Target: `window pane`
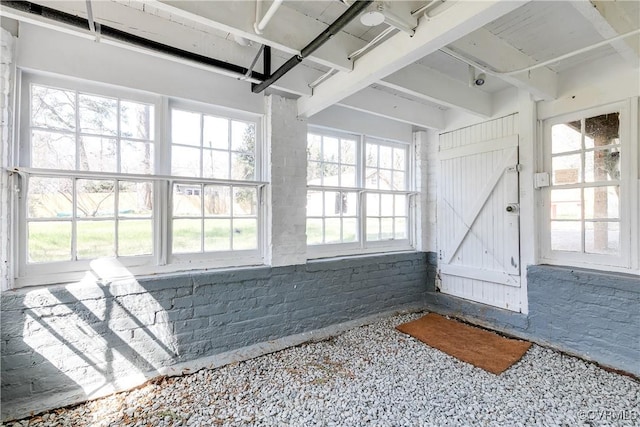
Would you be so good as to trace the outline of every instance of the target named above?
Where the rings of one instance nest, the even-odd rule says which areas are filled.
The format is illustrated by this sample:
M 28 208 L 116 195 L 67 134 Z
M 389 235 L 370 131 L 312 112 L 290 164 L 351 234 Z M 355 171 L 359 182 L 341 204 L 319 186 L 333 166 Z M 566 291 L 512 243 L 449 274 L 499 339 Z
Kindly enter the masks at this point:
M 563 190 L 551 189 L 551 219 L 567 219 L 580 220 L 582 216 L 581 189 L 569 189 Z
M 172 174 L 179 176 L 200 177 L 200 150 L 196 148 L 192 148 L 176 146 L 172 146 Z
M 239 188 L 237 187 L 233 189 L 234 194 L 233 217 L 242 216 L 257 216 L 257 190 L 254 188 Z
M 71 244 L 72 226 L 70 221 L 54 221 L 49 222 L 29 222 L 27 226 L 28 228 L 28 262 L 32 263 L 43 262 L 64 261 L 71 260 Z
M 323 172 L 322 170 L 323 176 L 322 184 L 326 186 L 339 186 L 339 176 L 340 168 L 339 164 L 335 163 L 322 163 Z
M 341 220 L 338 218 L 327 218 L 325 221 L 325 243 L 341 243 Z
M 619 186 L 611 186 L 607 187 L 584 188 L 585 216 L 586 219 L 616 219 L 620 217 L 619 210 Z
M 407 150 L 405 149 L 393 148 L 393 169 L 398 170 L 404 170 L 405 168 L 405 162 Z
M 346 164 L 355 165 L 357 156 L 356 151 L 356 141 L 352 140 L 348 140 L 342 139 L 341 142 L 341 160 L 340 160 L 342 164 Z
M 172 132 L 172 143 L 175 144 L 190 145 L 200 147 L 200 130 L 201 126 L 199 113 L 195 113 L 173 109 L 172 112 L 171 124 Z
M 202 216 L 201 193 L 202 188 L 200 185 L 186 184 L 174 184 L 173 201 L 173 216 L 194 216 L 198 217 Z
M 321 142 L 321 136 L 313 134 L 307 134 L 307 154 L 308 160 L 322 161 Z
M 374 194 L 370 193 L 366 195 L 366 202 L 367 216 L 380 216 L 380 194 Z
M 323 216 L 323 193 L 319 191 L 313 191 L 309 190 L 307 193 L 307 206 L 306 208 L 307 212 L 307 216 Z
M 203 121 L 203 145 L 207 148 L 214 148 L 224 150 L 229 150 L 229 122 L 227 119 L 204 115 Z
M 552 126 L 552 152 L 553 154 L 573 151 L 582 150 L 581 121 L 577 121 L 566 124 L 560 124 Z
M 83 94 L 80 94 L 78 98 L 79 100 L 79 119 L 81 132 L 100 135 L 107 135 L 116 136 L 118 127 L 117 118 L 117 107 L 118 103 L 116 99 L 102 97 Z
M 378 170 L 379 169 L 370 168 L 366 168 L 366 179 L 365 186 L 366 188 L 377 189 L 379 188 L 379 182 L 380 176 Z
M 229 171 L 229 152 L 227 151 L 205 149 L 203 152 L 203 177 L 207 178 L 228 179 L 230 178 Z
M 387 146 L 382 146 L 382 144 L 379 148 L 379 161 L 380 167 L 388 169 L 392 168 L 393 162 L 392 148 Z
M 393 189 L 396 190 L 405 190 L 406 188 L 406 181 L 405 176 L 407 175 L 403 172 L 393 172 Z
M 403 195 L 395 195 L 395 208 L 394 215 L 397 216 L 406 216 L 407 206 L 407 196 Z
M 353 192 L 347 193 L 342 192 L 342 197 L 343 198 L 342 205 L 342 216 L 356 216 L 358 212 L 358 194 Z
M 378 165 L 378 146 L 373 144 L 366 144 L 366 166 L 373 167 L 377 167 Z
M 76 216 L 81 217 L 114 217 L 115 211 L 115 182 L 111 180 L 90 180 L 78 179 L 76 182 L 77 204 Z
M 108 221 L 79 221 L 77 224 L 77 259 L 90 259 L 100 257 L 106 257 L 115 256 L 115 221 L 110 220 Z
M 395 238 L 398 239 L 406 239 L 408 238 L 407 227 L 407 222 L 406 218 L 395 218 Z
M 343 200 L 340 192 L 326 191 L 324 194 L 324 205 L 325 209 L 324 214 L 326 216 L 340 216 L 342 209 Z
M 76 104 L 75 91 L 68 91 L 35 85 L 31 85 L 31 125 L 51 129 L 74 131 L 76 127 L 76 115 L 75 117 Z
M 393 229 L 394 225 L 394 221 L 393 218 L 382 218 L 381 221 L 381 240 L 386 240 L 395 238 L 394 237 L 394 233 Z
M 336 163 L 339 162 L 339 141 L 337 138 L 327 137 L 323 137 L 323 160 L 326 162 L 332 162 Z
M 581 252 L 582 250 L 582 243 L 581 236 L 582 232 L 581 227 L 581 222 L 575 221 L 565 221 L 561 222 L 557 221 L 551 221 L 551 249 L 554 250 Z
M 381 215 L 384 216 L 393 216 L 394 212 L 394 196 L 391 194 L 382 194 L 380 195 L 381 203 Z
M 341 186 L 346 187 L 356 187 L 356 170 L 355 166 L 341 166 Z
M 29 181 L 28 200 L 28 218 L 68 218 L 72 217 L 73 211 L 73 199 L 72 180 L 63 178 L 30 177 Z
M 240 250 L 257 249 L 257 219 L 233 219 L 233 250 Z
M 380 170 L 378 174 L 378 188 L 384 190 L 391 190 L 393 189 L 392 184 L 392 172 L 389 170 Z
M 311 245 L 314 244 L 321 244 L 323 241 L 323 219 L 310 219 L 308 218 L 306 223 L 307 243 Z
M 366 235 L 368 241 L 376 241 L 380 239 L 379 233 L 380 231 L 380 218 L 367 218 L 366 223 Z
M 255 175 L 255 156 L 253 152 L 245 152 L 241 153 L 231 153 L 232 166 L 232 179 L 239 180 L 253 180 Z
M 613 148 L 591 151 L 585 153 L 585 182 L 599 182 L 620 179 L 620 154 L 619 147 L 611 147 Z
M 68 170 L 76 168 L 76 151 L 75 138 L 69 135 L 39 131 L 33 131 L 31 141 L 31 166 L 35 168 L 62 169 Z
M 201 220 L 197 219 L 173 219 L 173 253 L 188 253 L 201 252 L 202 224 Z
M 585 119 L 585 144 L 586 148 L 599 147 L 619 143 L 619 113 L 615 112 Z
M 135 174 L 152 174 L 154 171 L 154 148 L 152 143 L 148 143 L 123 140 L 121 142 L 121 172 Z
M 248 153 L 255 153 L 255 124 L 237 121 L 232 121 L 231 129 L 232 133 L 231 144 L 231 150 Z
M 130 256 L 151 255 L 153 252 L 153 229 L 151 220 L 120 220 L 118 223 L 118 256 Z
M 614 255 L 619 253 L 620 238 L 619 223 L 615 222 L 585 222 L 585 249 L 586 253 L 604 254 Z
M 121 137 L 130 138 L 150 140 L 154 139 L 154 107 L 150 105 L 146 104 L 137 103 L 129 101 L 120 101 Z
M 207 185 L 205 188 L 205 198 L 204 202 L 205 216 L 231 216 L 231 189 L 227 186 L 217 186 Z M 230 225 L 226 228 L 230 229 Z
M 205 247 L 205 251 L 222 251 L 231 249 L 231 219 L 206 219 L 204 224 L 205 230 L 204 243 Z
M 581 182 L 581 154 L 575 154 L 573 155 L 552 157 L 553 185 L 564 184 L 572 184 Z
M 322 185 L 322 164 L 318 162 L 310 161 L 309 160 L 307 168 L 307 181 L 308 185 Z
M 153 205 L 153 186 L 152 182 L 119 181 L 118 202 L 118 216 L 132 218 L 151 218 Z
M 356 218 L 344 218 L 342 223 L 343 231 L 343 236 L 342 241 L 346 243 L 347 242 L 358 242 L 358 222 Z
M 85 137 L 80 137 L 79 146 L 79 162 L 80 170 L 98 171 L 107 172 L 117 172 L 117 144 L 115 139 L 111 139 L 98 137 Z

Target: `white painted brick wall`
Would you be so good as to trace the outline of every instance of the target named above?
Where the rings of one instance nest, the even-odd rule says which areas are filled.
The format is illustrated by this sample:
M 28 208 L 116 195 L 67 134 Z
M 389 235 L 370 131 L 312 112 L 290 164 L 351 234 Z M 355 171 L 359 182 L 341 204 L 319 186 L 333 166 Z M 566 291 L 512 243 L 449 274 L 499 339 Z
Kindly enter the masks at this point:
M 271 231 L 267 260 L 273 266 L 305 264 L 306 260 L 306 148 L 307 121 L 297 117 L 297 105 L 295 100 L 286 99 L 276 95 L 265 96 L 265 127 L 269 152 L 268 156 L 271 175 L 271 185 L 267 197 L 271 207 L 269 219 Z
M 417 249 L 425 252 L 437 250 L 437 231 L 436 227 L 437 223 L 437 186 L 438 164 L 437 158 L 438 148 L 438 134 L 434 131 L 422 131 L 414 133 L 414 138 L 416 162 L 416 189 L 420 194 L 417 199 Z
M 7 31 L 0 27 L 0 137 L 2 141 L 0 152 L 0 264 L 0 290 L 6 290 L 9 285 L 10 268 L 9 263 L 10 254 L 9 225 L 10 216 L 9 211 L 10 207 L 9 200 L 9 177 L 6 169 L 9 165 L 12 114 L 11 108 L 13 77 L 14 49 L 15 45 L 13 36 Z

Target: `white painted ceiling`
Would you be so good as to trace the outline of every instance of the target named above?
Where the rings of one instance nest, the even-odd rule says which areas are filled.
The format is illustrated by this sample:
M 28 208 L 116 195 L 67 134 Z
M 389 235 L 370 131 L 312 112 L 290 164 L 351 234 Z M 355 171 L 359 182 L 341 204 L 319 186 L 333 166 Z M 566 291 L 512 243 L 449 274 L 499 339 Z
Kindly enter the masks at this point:
M 573 1 L 522 1 L 522 5 L 500 16 L 476 30 L 469 23 L 467 34 L 458 34 L 452 43 L 432 50 L 429 54 L 405 65 L 387 70 L 388 76 L 375 81 L 369 94 L 384 93 L 387 103 L 390 95 L 439 111 L 454 109 L 486 116 L 490 115 L 491 96 L 512 86 L 528 89 L 530 83 L 532 93 L 545 93 L 548 88 L 537 88 L 531 74 L 511 77 L 498 74 L 552 59 L 640 27 L 640 1 L 577 0 Z M 329 0 L 284 1 L 262 36 L 252 31 L 255 15 L 255 0 L 241 0 L 231 3 L 223 1 L 121 0 L 93 0 L 94 16 L 98 22 L 186 50 L 248 67 L 263 42 L 272 45 L 275 66 L 283 62 L 346 11 L 353 1 Z M 354 72 L 367 77 L 368 55 L 374 51 L 384 52 L 393 37 L 395 49 L 404 49 L 415 41 L 408 35 L 397 30 L 350 63 L 347 56 L 368 43 L 389 26 L 366 27 L 356 18 L 310 58 L 275 85 L 274 89 L 295 96 L 314 97 L 332 84 L 328 80 L 348 81 L 347 75 Z M 553 63 L 535 72 L 548 80 L 607 57 L 618 63 L 623 56 L 629 67 L 637 67 L 639 34 L 616 44 L 609 44 L 579 55 Z M 434 31 L 455 22 L 461 11 L 475 3 L 462 0 L 447 0 L 445 11 L 428 19 L 421 14 L 417 30 Z M 469 65 L 460 59 L 453 57 L 454 53 L 497 73 L 487 76 L 485 86 L 469 87 Z M 49 7 L 86 17 L 86 1 L 35 1 Z M 396 1 L 387 2 L 386 6 L 403 18 L 431 1 Z M 309 85 L 335 66 L 339 67 L 336 73 L 312 91 Z M 242 46 L 235 41 L 240 36 L 252 41 L 249 46 Z M 417 127 L 429 126 L 417 120 L 412 120 Z M 265 1 L 262 7 L 264 13 L 272 2 Z M 366 10 L 374 10 L 379 6 L 375 2 Z M 375 63 L 379 70 L 385 71 L 384 64 Z M 355 92 L 345 89 L 345 99 Z M 491 42 L 488 48 L 482 45 L 482 40 Z M 437 0 L 432 4 L 440 5 L 444 0 Z M 221 13 L 222 9 L 230 11 L 225 15 Z M 256 69 L 261 70 L 260 60 Z

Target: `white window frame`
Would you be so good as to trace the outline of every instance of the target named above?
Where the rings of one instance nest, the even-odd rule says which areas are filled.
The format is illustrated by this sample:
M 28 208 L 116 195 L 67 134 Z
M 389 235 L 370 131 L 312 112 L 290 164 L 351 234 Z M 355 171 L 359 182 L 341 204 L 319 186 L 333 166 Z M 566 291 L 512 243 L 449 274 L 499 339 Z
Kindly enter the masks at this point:
M 179 100 L 138 90 L 56 75 L 18 70 L 16 80 L 20 92 L 17 98 L 19 114 L 15 117 L 17 133 L 11 171 L 14 176 L 13 183 L 18 190 L 14 192 L 11 234 L 14 256 L 13 265 L 14 287 L 72 282 L 89 278 L 96 280 L 96 261 L 109 264 L 112 275 L 109 279 L 167 273 L 189 270 L 257 265 L 263 265 L 266 230 L 266 207 L 264 202 L 266 181 L 264 151 L 262 115 L 224 108 L 198 102 Z M 30 176 L 69 177 L 95 179 L 115 179 L 153 182 L 153 255 L 145 256 L 117 257 L 42 263 L 27 263 L 27 250 L 26 215 L 27 209 L 26 184 Z M 30 84 L 47 86 L 113 98 L 119 98 L 152 105 L 154 109 L 154 173 L 148 175 L 89 171 L 38 169 L 23 165 L 30 165 Z M 171 187 L 174 182 L 247 186 L 257 187 L 258 246 L 256 250 L 209 252 L 174 256 L 170 253 L 171 243 Z M 171 132 L 170 106 L 185 106 L 189 109 L 207 114 L 256 123 L 256 181 L 235 181 L 171 176 Z
M 256 160 L 254 181 L 237 181 L 226 179 L 183 177 L 173 177 L 168 189 L 166 218 L 167 234 L 167 247 L 166 251 L 169 255 L 169 262 L 173 263 L 199 265 L 206 267 L 223 267 L 232 265 L 256 265 L 264 263 L 264 250 L 266 238 L 265 191 L 265 171 L 263 159 L 265 150 L 263 145 L 262 122 L 253 114 L 235 111 L 231 114 L 229 110 L 219 107 L 192 101 L 170 99 L 168 103 L 167 114 L 170 118 L 172 109 L 177 109 L 205 115 L 210 115 L 232 120 L 253 122 L 256 126 Z M 257 248 L 253 250 L 236 250 L 213 252 L 185 253 L 175 254 L 171 253 L 172 243 L 172 211 L 173 197 L 172 187 L 174 183 L 210 184 L 226 186 L 257 188 Z M 164 164 L 167 173 L 171 175 L 171 119 L 168 119 L 165 142 L 167 146 L 163 147 L 163 151 L 168 158 Z
M 358 207 L 357 211 L 359 239 L 357 242 L 339 243 L 307 244 L 307 258 L 311 259 L 390 252 L 415 251 L 415 198 L 417 194 L 415 190 L 415 180 L 414 155 L 411 143 L 381 138 L 310 125 L 307 133 L 331 137 L 355 139 L 357 142 L 356 187 L 340 187 L 316 185 L 307 185 L 308 190 L 358 192 Z M 370 193 L 406 195 L 407 226 L 407 238 L 372 241 L 366 241 L 366 195 Z M 381 190 L 366 188 L 365 176 L 366 166 L 366 144 L 368 140 L 375 143 L 406 147 L 406 188 L 402 190 Z
M 634 239 L 638 239 L 638 225 L 633 223 L 638 221 L 638 146 L 632 143 L 634 134 L 637 142 L 638 124 L 631 116 L 637 113 L 637 97 L 626 101 L 600 106 L 546 119 L 541 122 L 543 159 L 544 171 L 551 175 L 552 144 L 551 135 L 552 126 L 619 111 L 621 167 L 619 208 L 620 214 L 620 250 L 618 255 L 596 254 L 551 250 L 551 190 L 558 187 L 551 185 L 542 189 L 539 215 L 540 223 L 541 262 L 556 265 L 569 265 L 578 267 L 628 272 L 638 269 L 638 259 L 637 246 L 633 244 Z M 569 186 L 573 188 L 591 187 L 587 182 Z

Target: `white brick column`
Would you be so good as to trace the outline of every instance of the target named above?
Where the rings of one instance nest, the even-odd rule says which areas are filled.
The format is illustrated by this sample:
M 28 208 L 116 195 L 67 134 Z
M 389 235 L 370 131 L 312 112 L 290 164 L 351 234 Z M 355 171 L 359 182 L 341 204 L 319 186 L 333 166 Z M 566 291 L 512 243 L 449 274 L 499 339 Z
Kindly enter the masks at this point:
M 417 205 L 416 214 L 417 218 L 416 243 L 416 248 L 421 251 L 437 252 L 437 186 L 438 164 L 437 158 L 438 148 L 438 134 L 434 131 L 420 131 L 414 133 L 415 158 L 416 164 L 416 190 L 420 193 L 417 199 Z
M 11 107 L 13 96 L 12 92 L 14 75 L 14 51 L 15 47 L 14 38 L 9 32 L 4 29 L 0 28 L 0 138 L 2 142 L 0 153 L 0 290 L 5 290 L 9 287 L 11 271 L 9 261 L 11 252 L 10 248 L 9 227 L 10 215 L 9 184 L 9 176 L 6 170 L 9 165 L 11 150 L 12 126 L 12 111 Z
M 297 118 L 297 101 L 270 94 L 265 99 L 265 128 L 268 148 L 267 157 L 271 184 L 267 193 L 270 210 L 267 221 L 269 234 L 268 239 L 267 262 L 274 266 L 305 264 L 306 260 L 306 174 L 307 158 L 306 154 L 307 124 L 306 119 Z

